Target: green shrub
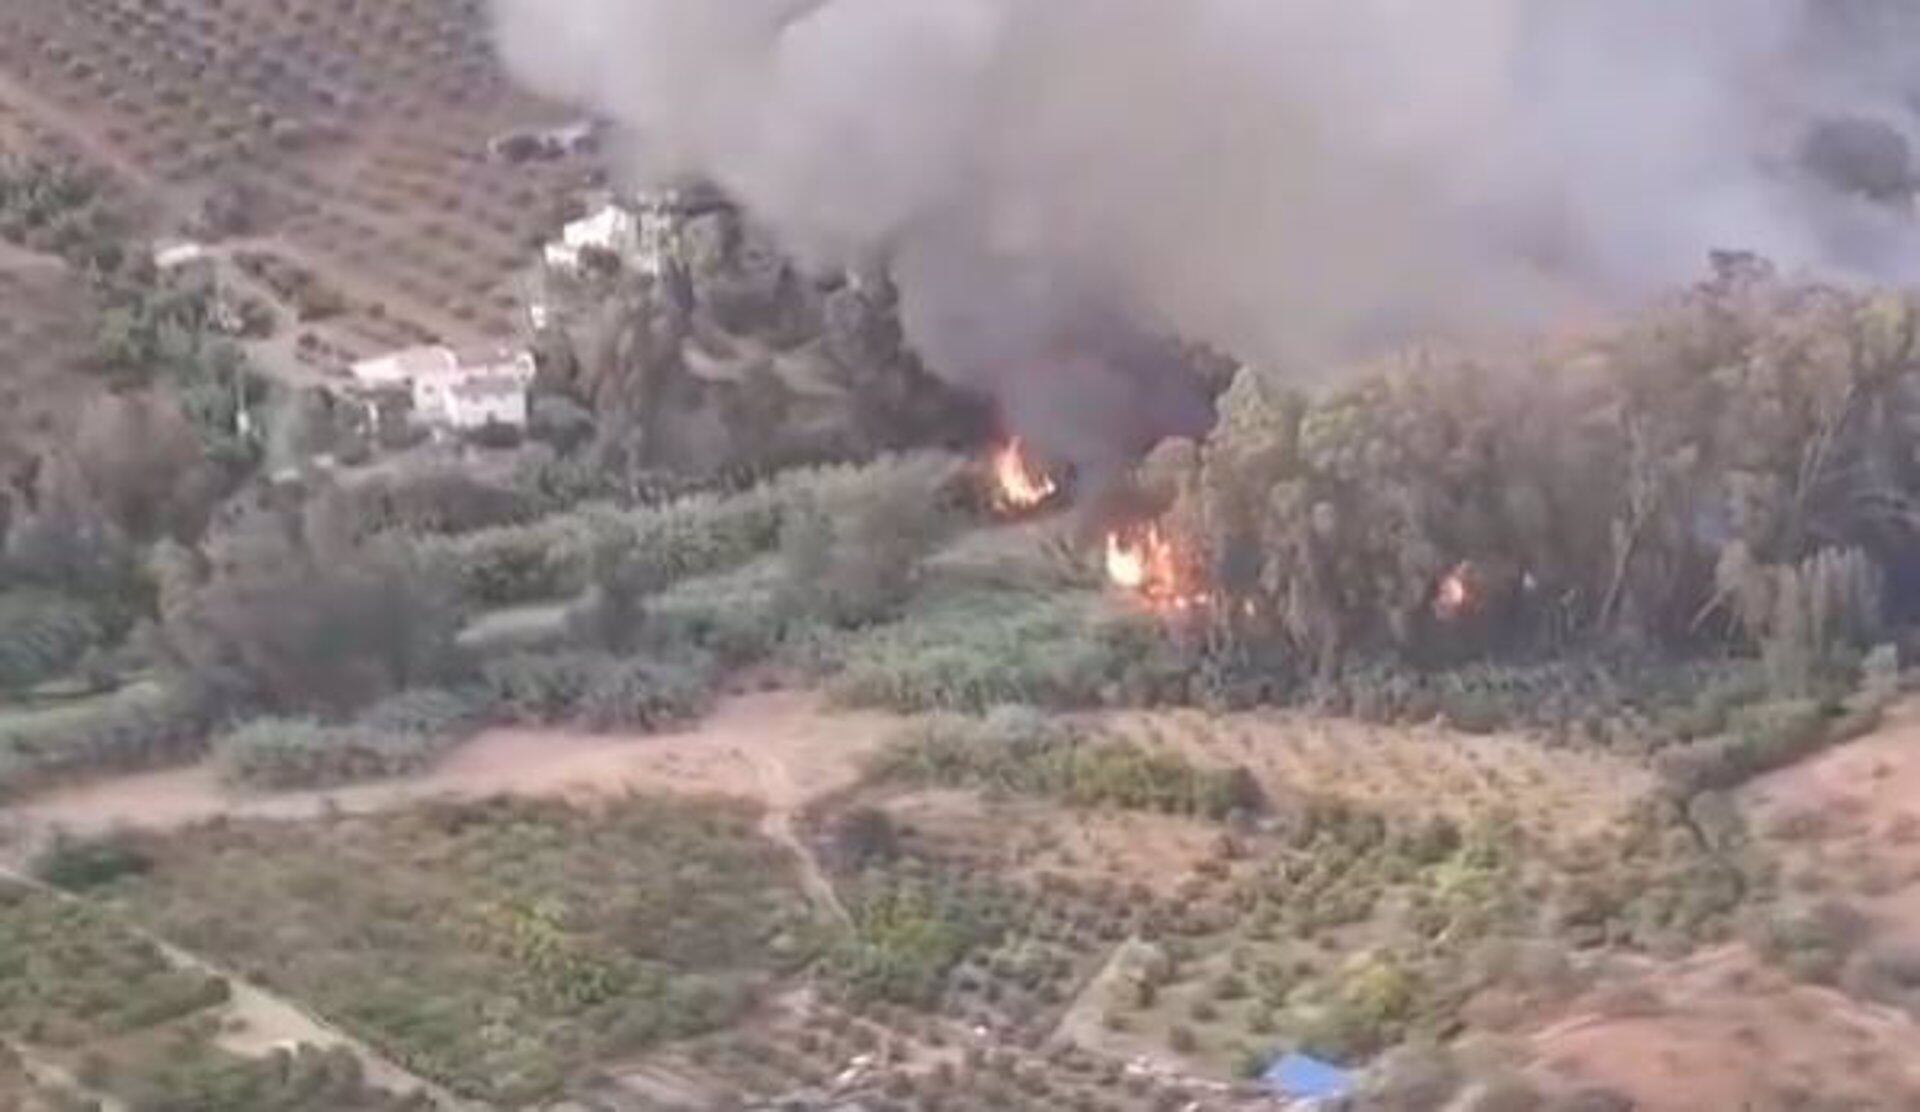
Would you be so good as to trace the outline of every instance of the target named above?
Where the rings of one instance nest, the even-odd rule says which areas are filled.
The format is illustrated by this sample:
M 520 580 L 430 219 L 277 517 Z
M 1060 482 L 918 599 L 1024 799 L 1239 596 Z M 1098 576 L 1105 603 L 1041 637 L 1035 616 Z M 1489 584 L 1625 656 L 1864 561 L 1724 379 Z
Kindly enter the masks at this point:
M 505 657 L 483 665 L 482 695 L 494 717 L 540 725 L 574 721 L 595 730 L 657 729 L 700 716 L 711 702 L 714 672 L 705 660 L 670 662 L 645 657 L 620 658 L 602 654 L 573 652 Z
M 424 1097 L 395 1095 L 371 1086 L 354 1051 L 338 1046 L 323 1049 L 307 1044 L 254 1059 L 232 1054 L 197 1032 L 110 1061 L 97 1087 L 122 1096 L 133 1108 L 203 1112 L 249 1112 L 270 1108 L 282 1112 L 423 1112 L 432 1105 Z
M 215 740 L 214 751 L 228 777 L 248 786 L 273 789 L 314 788 L 418 772 L 464 738 L 481 719 L 475 701 L 441 690 L 416 690 L 395 695 L 371 708 L 351 725 L 326 725 L 307 719 L 257 719 Z
M 1835 984 L 1849 957 L 1869 938 L 1871 925 L 1859 910 L 1838 902 L 1828 901 L 1812 905 L 1784 905 L 1768 909 L 1749 931 L 1755 945 L 1770 958 L 1800 978 L 1822 984 Z
M 735 568 L 775 549 L 786 517 L 801 505 L 853 505 L 867 493 L 925 475 L 928 483 L 945 483 L 958 468 L 954 461 L 939 456 L 909 456 L 883 459 L 867 465 L 794 470 L 742 493 L 730 495 L 697 494 L 661 505 L 627 509 L 604 504 L 589 505 L 527 524 L 486 530 L 437 541 L 432 548 L 451 557 L 465 598 L 486 606 L 506 606 L 576 595 L 589 583 L 595 551 L 608 544 L 627 550 L 633 559 L 645 564 L 653 582 L 663 585 Z
M 458 534 L 521 524 L 533 516 L 536 507 L 533 498 L 519 490 L 490 483 L 464 470 L 449 466 L 436 466 L 367 480 L 336 489 L 331 496 L 342 499 L 352 520 L 368 531 L 398 529 L 413 533 Z
M 725 574 L 686 581 L 649 600 L 645 609 L 644 638 L 658 652 L 683 652 L 691 648 L 710 655 L 724 666 L 736 667 L 764 661 L 778 653 L 791 625 L 778 596 L 777 569 L 764 561 Z
M 10 591 L 0 594 L 0 691 L 23 691 L 72 669 L 101 639 L 103 631 L 92 607 L 75 599 L 45 591 Z
M 582 694 L 576 711 L 582 722 L 594 730 L 656 730 L 697 718 L 710 707 L 712 692 L 710 669 L 643 659 L 630 659 L 607 664 Z
M 473 694 L 434 688 L 418 688 L 396 694 L 372 706 L 357 717 L 356 725 L 376 732 L 459 738 L 484 720 L 485 708 Z
M 486 662 L 482 668 L 481 687 L 490 713 L 497 718 L 532 724 L 556 723 L 571 718 L 587 693 L 608 667 L 611 658 L 589 653 L 563 652 L 513 655 Z
M 1259 807 L 1258 785 L 1244 769 L 1202 769 L 1174 753 L 1153 753 L 1131 742 L 1102 740 L 1072 725 L 1027 708 L 998 708 L 983 719 L 938 717 L 908 728 L 877 758 L 873 771 L 880 777 L 912 783 L 1044 796 L 1087 808 L 1102 806 L 1221 818 L 1235 810 Z
M 1187 665 L 1156 623 L 1136 616 L 1111 612 L 1100 595 L 1033 591 L 932 580 L 893 623 L 845 634 L 815 634 L 812 642 L 795 641 L 788 652 L 807 656 L 807 665 L 829 676 L 829 694 L 845 705 L 881 707 L 904 712 L 951 711 L 979 713 L 999 704 L 1020 703 L 1059 709 L 1184 699 Z
M 43 882 L 70 891 L 79 891 L 107 884 L 123 877 L 140 875 L 152 867 L 151 859 L 130 840 L 115 836 L 81 840 L 61 833 L 30 863 L 30 873 Z
M 853 907 L 854 932 L 830 957 L 830 969 L 855 998 L 930 1007 L 939 1002 L 950 972 L 974 949 L 990 943 L 995 933 L 966 903 L 949 894 L 939 894 L 916 886 L 899 886 L 872 893 Z
M 485 530 L 451 539 L 427 542 L 427 547 L 444 552 L 457 577 L 462 597 L 482 607 L 499 607 L 552 599 L 576 592 L 584 583 L 584 568 L 580 582 L 570 582 L 554 557 L 563 542 L 562 529 L 578 524 L 570 518 Z
M 780 537 L 785 609 L 841 626 L 865 625 L 897 611 L 911 593 L 923 560 L 933 550 L 946 526 L 940 496 L 947 469 L 940 459 L 924 458 L 899 466 L 870 471 L 858 482 L 828 484 L 793 498 L 784 512 Z
M 324 822 L 235 821 L 166 834 L 153 871 L 115 886 L 115 899 L 170 939 L 236 969 L 271 969 L 274 984 L 419 1076 L 440 1082 L 487 1108 L 549 1107 L 598 1064 L 635 1058 L 660 1041 L 692 1037 L 735 1022 L 813 959 L 813 908 L 794 884 L 788 855 L 759 835 L 755 810 L 715 800 L 681 801 L 634 795 L 588 803 L 515 799 L 446 803 Z M 0 934 L 0 966 L 9 955 L 23 952 Z M 480 1016 L 514 1017 L 499 1027 L 475 1021 Z
M 1833 740 L 1838 710 L 1810 699 L 1773 700 L 1745 708 L 1733 716 L 1730 733 L 1693 742 L 1664 751 L 1657 762 L 1664 777 L 1684 791 L 1691 792 L 1731 788 L 1759 774 L 1794 762 Z M 1862 723 L 1849 728 L 1857 732 Z
M 93 770 L 129 770 L 189 760 L 205 751 L 210 718 L 204 700 L 192 691 L 144 686 L 127 689 L 101 704 L 31 718 L 12 725 L 0 724 L 0 794 L 26 787 L 39 780 Z

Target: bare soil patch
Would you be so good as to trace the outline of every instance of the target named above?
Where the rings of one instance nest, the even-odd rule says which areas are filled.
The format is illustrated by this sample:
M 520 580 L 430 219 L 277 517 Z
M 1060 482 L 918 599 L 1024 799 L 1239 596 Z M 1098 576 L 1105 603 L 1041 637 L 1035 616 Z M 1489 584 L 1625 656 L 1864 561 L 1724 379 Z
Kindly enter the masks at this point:
M 1768 967 L 1747 948 L 1732 945 L 1675 965 L 1649 965 L 1637 976 L 1608 984 L 1578 1001 L 1564 1018 L 1536 1031 L 1529 1039 L 1541 1076 L 1559 1085 L 1604 1086 L 1630 1097 L 1643 1112 L 1695 1112 L 1702 1109 L 1782 1110 L 1807 1106 L 1806 1098 L 1819 1097 L 1820 1106 L 1881 1109 L 1911 1108 L 1920 1097 L 1920 1029 L 1900 1014 L 1860 1003 L 1834 991 L 1796 983 Z
M 1920 702 L 1906 701 L 1893 708 L 1881 730 L 1755 782 L 1741 797 L 1751 825 L 1781 863 L 1786 890 L 1802 899 L 1838 902 L 1865 915 L 1867 930 L 1858 947 L 1862 953 L 1887 953 L 1920 947 Z

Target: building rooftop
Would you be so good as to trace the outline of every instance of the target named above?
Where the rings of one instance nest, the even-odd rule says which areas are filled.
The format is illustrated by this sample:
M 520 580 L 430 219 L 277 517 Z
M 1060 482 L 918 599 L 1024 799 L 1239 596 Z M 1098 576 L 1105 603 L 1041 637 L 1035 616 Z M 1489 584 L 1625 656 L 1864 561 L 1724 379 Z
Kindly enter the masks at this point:
M 1350 1072 L 1338 1066 L 1304 1054 L 1289 1053 L 1274 1061 L 1261 1075 L 1260 1082 L 1273 1094 L 1295 1101 L 1330 1102 L 1352 1095 L 1355 1080 Z
M 426 345 L 399 350 L 353 363 L 351 370 L 355 378 L 388 381 L 408 379 L 451 373 L 458 368 L 459 363 L 452 350 L 440 345 Z
M 449 387 L 450 393 L 460 398 L 476 399 L 509 397 L 523 393 L 527 385 L 522 380 L 512 375 L 495 374 L 474 376 L 454 383 Z

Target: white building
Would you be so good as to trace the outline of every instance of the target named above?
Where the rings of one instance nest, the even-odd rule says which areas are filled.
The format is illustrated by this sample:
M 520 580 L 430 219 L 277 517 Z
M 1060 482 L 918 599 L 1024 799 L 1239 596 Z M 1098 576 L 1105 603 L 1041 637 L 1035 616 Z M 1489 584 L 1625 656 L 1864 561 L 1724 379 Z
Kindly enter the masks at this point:
M 501 345 L 470 349 L 452 354 L 457 376 L 468 378 L 491 377 L 505 377 L 513 379 L 523 386 L 531 385 L 536 373 L 536 362 L 531 352 L 526 349 Z
M 430 380 L 415 386 L 415 419 L 432 426 L 467 431 L 495 424 L 524 428 L 528 421 L 529 410 L 526 383 L 511 375 L 496 374 L 435 381 Z
M 354 363 L 350 368 L 350 374 L 356 386 L 367 391 L 410 389 L 418 379 L 451 375 L 458 371 L 458 359 L 450 348 L 438 345 L 429 345 L 396 351 Z
M 548 244 L 545 249 L 545 258 L 548 266 L 558 270 L 577 271 L 582 267 L 584 251 L 595 250 L 610 253 L 625 262 L 637 251 L 640 241 L 640 222 L 633 213 L 618 205 L 609 203 L 593 214 L 565 225 L 559 241 Z
M 464 430 L 496 423 L 524 427 L 528 419 L 528 391 L 537 370 L 532 354 L 526 350 L 500 347 L 458 352 L 444 346 L 432 345 L 399 351 L 354 364 L 351 371 L 356 387 L 367 392 L 406 391 L 411 397 L 414 421 L 427 425 Z
M 204 246 L 196 242 L 185 240 L 163 240 L 155 243 L 152 256 L 155 268 L 161 271 L 172 271 L 196 264 L 211 263 L 212 255 Z
M 679 231 L 678 198 L 672 194 L 639 197 L 637 210 L 612 200 L 590 215 L 564 225 L 560 239 L 544 247 L 544 260 L 550 269 L 576 273 L 582 268 L 585 251 L 596 250 L 614 255 L 628 270 L 656 279 L 664 273 L 668 258 L 677 248 Z

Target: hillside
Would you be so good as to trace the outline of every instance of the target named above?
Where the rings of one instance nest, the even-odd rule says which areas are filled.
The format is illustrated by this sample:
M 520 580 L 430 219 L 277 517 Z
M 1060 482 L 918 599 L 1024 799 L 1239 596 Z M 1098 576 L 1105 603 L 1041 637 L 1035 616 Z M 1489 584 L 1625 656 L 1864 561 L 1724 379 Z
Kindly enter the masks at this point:
M 1604 322 L 1314 369 L 1227 365 L 1197 344 L 1123 368 L 1144 396 L 1067 398 L 1094 415 L 1156 407 L 1154 374 L 1199 373 L 1218 420 L 1099 475 L 1075 474 L 1005 433 L 987 401 L 945 387 L 907 343 L 889 274 L 807 272 L 759 218 L 710 186 L 641 194 L 608 181 L 615 135 L 506 79 L 477 0 L 12 0 L 0 5 L 0 1110 L 147 1112 L 1262 1112 L 1297 1107 L 1304 1075 L 1368 1112 L 1689 1112 L 1920 1108 L 1920 713 L 1912 668 L 1920 599 L 1920 294 L 1807 280 L 1740 251 L 1713 254 L 1700 280 Z M 421 384 L 451 396 L 489 384 L 517 405 L 466 426 L 424 417 Z M 353 380 L 357 359 L 431 341 L 403 382 Z

